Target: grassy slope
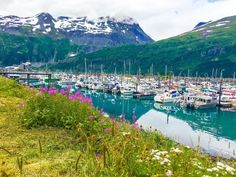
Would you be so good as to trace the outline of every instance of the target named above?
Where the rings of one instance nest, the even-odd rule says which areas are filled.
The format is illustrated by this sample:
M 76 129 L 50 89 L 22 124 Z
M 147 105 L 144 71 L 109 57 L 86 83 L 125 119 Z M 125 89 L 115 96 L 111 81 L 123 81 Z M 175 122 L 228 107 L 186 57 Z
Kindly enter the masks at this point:
M 232 21 L 226 25 L 228 26 L 212 27 L 218 23 L 216 22 L 212 23 L 205 27 L 205 29 L 201 31 L 193 31 L 171 38 L 153 43 L 142 45 L 132 45 L 115 48 L 108 48 L 86 55 L 87 56 L 82 55 L 79 59 L 69 63 L 63 63 L 51 68 L 58 68 L 63 69 L 68 68 L 84 70 L 84 57 L 86 57 L 89 64 L 91 61 L 98 71 L 100 70 L 100 65 L 104 64 L 104 70 L 108 72 L 114 72 L 114 68 L 117 67 L 117 71 L 123 72 L 124 61 L 126 61 L 126 68 L 128 71 L 128 61 L 131 60 L 131 71 L 136 74 L 139 66 L 145 74 L 153 63 L 154 67 L 154 72 L 164 72 L 165 65 L 168 65 L 168 71 L 174 71 L 177 76 L 180 71 L 186 72 L 189 68 L 193 75 L 197 71 L 203 75 L 206 73 L 211 74 L 212 68 L 225 69 L 225 75 L 231 76 L 236 67 L 236 35 L 235 31 L 236 23 L 236 16 L 230 17 L 220 20 L 221 21 Z M 209 30 L 213 30 L 210 33 Z
M 19 106 L 19 103 L 23 102 L 27 99 L 27 95 L 31 94 L 30 90 L 19 86 L 13 81 L 0 78 L 0 172 L 0 176 L 20 176 L 20 169 L 16 160 L 23 158 L 23 166 L 22 175 L 25 176 L 153 176 L 166 176 L 167 171 L 171 170 L 174 176 L 200 176 L 207 175 L 214 176 L 218 174 L 221 176 L 233 176 L 225 168 L 216 172 L 213 170 L 216 166 L 216 162 L 219 161 L 230 165 L 236 167 L 235 161 L 225 160 L 218 158 L 211 158 L 198 152 L 176 144 L 155 133 L 147 133 L 135 129 L 126 123 L 116 122 L 116 127 L 113 133 L 104 133 L 104 126 L 110 125 L 110 121 L 104 118 L 104 125 L 97 127 L 98 131 L 97 134 L 78 136 L 77 132 L 83 133 L 83 129 L 71 130 L 66 130 L 61 128 L 43 127 L 28 129 L 22 126 L 19 116 L 21 115 L 24 108 Z M 162 160 L 151 160 L 154 156 L 150 154 L 151 149 L 157 149 L 164 154 L 160 156 Z M 168 163 L 160 164 L 164 158 L 171 160 L 169 166 Z M 173 152 L 172 148 L 179 148 L 181 152 Z

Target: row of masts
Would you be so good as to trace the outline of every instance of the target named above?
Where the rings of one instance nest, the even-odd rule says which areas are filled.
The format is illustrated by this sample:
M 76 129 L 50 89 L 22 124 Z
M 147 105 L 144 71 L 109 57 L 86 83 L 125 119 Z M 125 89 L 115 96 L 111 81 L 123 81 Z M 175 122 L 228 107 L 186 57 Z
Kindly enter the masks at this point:
M 214 79 L 219 78 L 220 81 L 223 77 L 223 68 L 222 70 L 214 69 L 213 67 L 211 77 L 208 76 L 208 74 L 203 75 L 207 78 L 211 78 Z M 172 71 L 168 71 L 168 65 L 165 65 L 165 71 L 164 78 L 167 80 L 171 78 L 171 77 L 175 77 L 174 73 Z M 149 71 L 149 75 L 152 76 L 154 76 L 154 66 L 153 63 L 150 67 Z M 87 77 L 88 72 L 87 65 L 87 60 L 85 57 L 84 63 L 85 67 L 84 72 L 85 70 L 85 76 Z M 131 60 L 128 60 L 128 76 L 131 76 Z M 126 71 L 127 70 L 126 65 L 126 61 L 124 61 L 123 64 L 123 75 L 125 75 L 127 74 Z M 100 66 L 100 72 L 102 76 L 104 73 L 104 66 L 102 63 Z M 141 75 L 141 67 L 138 67 L 138 69 L 137 74 L 139 78 Z M 236 83 L 236 72 L 233 72 L 233 82 Z M 196 80 L 197 83 L 197 78 L 199 77 L 198 72 L 196 72 L 194 77 Z M 190 78 L 190 69 L 188 69 L 187 74 L 187 78 Z M 117 69 L 115 66 L 114 71 L 115 76 L 117 73 Z M 90 68 L 93 68 L 92 62 L 91 61 Z M 181 71 L 177 77 L 181 77 Z M 220 77 L 218 77 L 218 72 L 220 73 Z M 92 72 L 92 70 L 90 70 L 90 75 Z M 158 74 L 159 76 L 161 75 L 159 74 Z M 185 79 L 185 76 L 184 77 Z

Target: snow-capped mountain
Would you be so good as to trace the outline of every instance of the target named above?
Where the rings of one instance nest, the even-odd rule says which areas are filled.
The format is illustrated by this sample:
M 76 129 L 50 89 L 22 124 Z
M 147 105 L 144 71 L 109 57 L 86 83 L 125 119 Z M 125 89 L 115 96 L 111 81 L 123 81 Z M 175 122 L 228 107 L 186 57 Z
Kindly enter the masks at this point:
M 43 34 L 53 36 L 64 36 L 74 43 L 83 45 L 87 45 L 96 48 L 107 46 L 116 46 L 126 44 L 136 44 L 149 42 L 153 41 L 141 28 L 137 22 L 133 19 L 129 17 L 124 18 L 102 17 L 95 19 L 89 19 L 86 17 L 72 17 L 60 16 L 56 18 L 52 17 L 49 13 L 41 13 L 31 17 L 5 16 L 0 16 L 0 31 L 5 32 L 16 34 L 26 33 L 29 34 Z

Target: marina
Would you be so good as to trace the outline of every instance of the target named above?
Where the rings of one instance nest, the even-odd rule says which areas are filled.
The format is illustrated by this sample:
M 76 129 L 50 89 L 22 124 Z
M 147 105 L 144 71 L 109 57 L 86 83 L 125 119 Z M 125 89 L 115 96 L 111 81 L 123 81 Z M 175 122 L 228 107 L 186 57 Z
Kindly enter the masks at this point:
M 31 87 L 45 87 L 49 88 L 54 86 L 64 91 L 69 89 L 70 94 L 79 90 L 82 94 L 92 99 L 93 105 L 98 109 L 103 109 L 108 117 L 124 117 L 132 123 L 138 123 L 144 129 L 154 131 L 159 131 L 167 137 L 181 144 L 194 148 L 199 147 L 202 151 L 210 154 L 236 158 L 235 152 L 236 148 L 236 135 L 234 130 L 236 129 L 236 92 L 235 81 L 227 82 L 222 82 L 222 78 L 205 80 L 202 78 L 197 79 L 183 78 L 169 78 L 169 79 L 157 77 L 145 77 L 114 75 L 94 75 L 80 74 L 80 75 L 61 73 L 53 73 L 51 81 L 47 76 L 38 75 L 39 77 L 38 82 L 33 82 L 27 81 Z

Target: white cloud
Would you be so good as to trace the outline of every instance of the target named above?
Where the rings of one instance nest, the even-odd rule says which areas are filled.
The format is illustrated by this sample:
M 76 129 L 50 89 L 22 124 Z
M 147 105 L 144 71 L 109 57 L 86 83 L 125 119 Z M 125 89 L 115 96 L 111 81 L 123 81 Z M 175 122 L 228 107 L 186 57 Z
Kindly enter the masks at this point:
M 48 12 L 55 16 L 65 15 L 72 16 L 86 16 L 93 18 L 100 16 L 130 16 L 136 19 L 147 34 L 148 34 L 153 38 L 157 40 L 173 36 L 191 30 L 198 22 L 203 21 L 216 20 L 225 16 L 236 15 L 236 0 L 161 0 L 65 0 L 6 0 L 0 0 L 0 15 L 8 15 L 12 14 L 22 16 L 31 16 L 41 12 Z

